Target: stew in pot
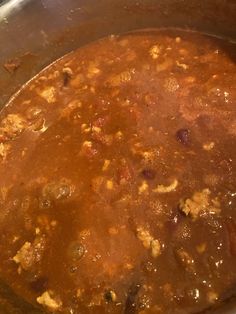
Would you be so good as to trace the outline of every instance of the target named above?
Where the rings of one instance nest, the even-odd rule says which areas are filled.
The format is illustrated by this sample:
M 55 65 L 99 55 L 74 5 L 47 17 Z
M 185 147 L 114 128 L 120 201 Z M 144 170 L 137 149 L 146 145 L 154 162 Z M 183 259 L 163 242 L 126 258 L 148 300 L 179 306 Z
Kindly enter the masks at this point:
M 21 296 L 48 311 L 73 314 L 80 313 L 194 313 L 202 311 L 230 295 L 236 284 L 236 182 L 235 174 L 236 134 L 236 51 L 235 44 L 205 35 L 177 30 L 149 30 L 105 38 L 74 51 L 47 67 L 23 87 L 0 113 L 0 275 Z

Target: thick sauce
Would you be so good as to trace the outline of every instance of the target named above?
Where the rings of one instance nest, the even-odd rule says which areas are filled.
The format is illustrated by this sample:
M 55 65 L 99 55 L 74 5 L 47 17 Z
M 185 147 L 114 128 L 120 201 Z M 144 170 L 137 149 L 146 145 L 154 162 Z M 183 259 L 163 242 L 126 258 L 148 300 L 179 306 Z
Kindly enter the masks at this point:
M 236 82 L 235 45 L 199 34 L 169 30 L 141 32 L 106 38 L 81 48 L 50 65 L 22 88 L 2 111 L 0 118 L 0 274 L 17 293 L 29 301 L 51 311 L 74 314 L 79 313 L 195 313 L 211 306 L 230 294 L 236 283 L 236 180 L 235 176 L 236 132 Z

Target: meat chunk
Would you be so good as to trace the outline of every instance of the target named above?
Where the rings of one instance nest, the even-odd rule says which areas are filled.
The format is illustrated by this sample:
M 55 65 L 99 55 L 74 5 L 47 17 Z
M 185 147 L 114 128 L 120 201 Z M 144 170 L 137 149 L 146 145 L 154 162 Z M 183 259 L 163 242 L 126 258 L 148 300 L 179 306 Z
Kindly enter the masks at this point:
M 149 187 L 146 181 L 144 180 L 140 186 L 139 185 L 138 191 L 139 196 L 141 194 L 148 193 L 148 187 Z
M 204 216 L 206 214 L 219 214 L 221 210 L 220 208 L 220 204 L 217 198 L 210 198 L 211 193 L 209 189 L 205 189 L 200 192 L 195 192 L 192 197 L 185 200 L 181 200 L 179 206 L 181 211 L 187 216 L 189 216 L 195 220 L 196 219 L 200 216 Z
M 161 50 L 162 47 L 161 47 L 157 45 L 154 45 L 150 48 L 149 53 L 150 55 L 154 60 L 158 58 L 160 54 Z
M 62 305 L 62 303 L 60 299 L 59 298 L 55 298 L 51 295 L 53 294 L 52 291 L 45 291 L 42 295 L 37 298 L 37 302 L 42 305 L 46 307 L 51 311 L 55 311 L 59 309 Z
M 147 249 L 150 249 L 152 257 L 156 258 L 157 257 L 161 254 L 161 247 L 160 242 L 158 239 L 154 239 L 154 238 L 150 233 L 149 231 L 142 228 L 143 227 L 138 227 L 140 228 L 137 228 L 137 235 L 138 239 L 142 242 L 143 246 Z
M 18 136 L 26 127 L 26 120 L 19 114 L 8 114 L 2 121 L 0 127 L 0 138 L 2 138 L 4 140 L 8 139 L 12 139 Z
M 56 100 L 56 90 L 53 86 L 49 86 L 47 87 L 43 90 L 42 91 L 38 91 L 38 94 L 49 103 L 54 103 Z
M 36 237 L 36 238 L 33 243 L 29 242 L 25 242 L 24 244 L 13 258 L 13 260 L 15 263 L 20 265 L 22 269 L 27 270 L 31 269 L 36 263 L 40 262 L 41 259 L 45 248 L 46 242 L 44 235 L 39 237 Z
M 21 264 L 21 265 L 23 269 L 27 269 L 31 266 L 33 258 L 33 253 L 32 244 L 29 242 L 25 242 L 25 243 L 13 258 L 13 259 L 17 264 Z

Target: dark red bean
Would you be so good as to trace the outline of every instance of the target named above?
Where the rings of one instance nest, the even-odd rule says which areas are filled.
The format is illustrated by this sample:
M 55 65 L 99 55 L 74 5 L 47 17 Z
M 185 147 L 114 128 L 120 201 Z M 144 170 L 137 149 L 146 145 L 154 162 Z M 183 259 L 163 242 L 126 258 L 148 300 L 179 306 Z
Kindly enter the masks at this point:
M 145 179 L 149 180 L 153 180 L 155 178 L 156 174 L 155 170 L 151 169 L 144 169 L 141 173 L 141 174 Z
M 124 313 L 127 314 L 132 314 L 137 313 L 137 309 L 138 303 L 137 305 L 138 298 L 138 294 L 140 289 L 140 285 L 138 284 L 132 284 L 129 289 L 127 293 L 127 297 L 125 305 Z
M 179 142 L 184 145 L 189 145 L 190 143 L 190 130 L 186 129 L 179 129 L 176 133 L 176 137 Z
M 71 74 L 69 72 L 65 71 L 61 74 L 63 74 L 63 85 L 64 87 L 68 86 L 69 83 L 71 79 Z

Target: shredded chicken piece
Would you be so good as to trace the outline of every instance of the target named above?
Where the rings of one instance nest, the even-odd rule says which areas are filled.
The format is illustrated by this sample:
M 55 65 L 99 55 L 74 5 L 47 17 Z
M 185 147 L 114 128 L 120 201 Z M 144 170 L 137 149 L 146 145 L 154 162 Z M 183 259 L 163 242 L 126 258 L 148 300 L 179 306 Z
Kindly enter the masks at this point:
M 53 293 L 50 291 L 46 291 L 40 296 L 36 298 L 38 299 L 36 299 L 38 303 L 49 308 L 49 309 L 55 311 L 53 310 L 58 310 L 62 305 L 62 304 L 61 300 L 52 298 L 51 294 Z
M 178 184 L 178 180 L 175 179 L 169 186 L 159 185 L 158 184 L 157 188 L 153 189 L 153 192 L 158 193 L 168 193 L 173 191 L 177 188 Z
M 211 199 L 210 196 L 211 192 L 209 189 L 205 189 L 200 192 L 195 192 L 192 197 L 185 200 L 181 200 L 180 203 L 180 208 L 183 213 L 187 216 L 191 216 L 194 220 L 202 214 L 204 214 L 203 215 L 207 213 L 212 214 L 219 214 L 220 210 L 220 204 L 217 198 Z

